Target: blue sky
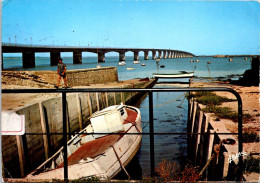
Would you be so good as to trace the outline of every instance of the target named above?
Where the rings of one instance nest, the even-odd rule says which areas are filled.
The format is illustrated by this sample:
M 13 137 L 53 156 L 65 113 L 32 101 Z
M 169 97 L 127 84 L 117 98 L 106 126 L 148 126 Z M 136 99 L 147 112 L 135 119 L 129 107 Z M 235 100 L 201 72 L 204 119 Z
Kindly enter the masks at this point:
M 233 54 L 260 54 L 260 3 L 256 1 L 196 1 L 158 0 L 91 0 L 4 0 L 2 3 L 2 42 L 11 43 L 50 45 L 57 45 L 105 47 L 148 48 L 152 48 L 173 49 L 186 51 L 198 55 Z

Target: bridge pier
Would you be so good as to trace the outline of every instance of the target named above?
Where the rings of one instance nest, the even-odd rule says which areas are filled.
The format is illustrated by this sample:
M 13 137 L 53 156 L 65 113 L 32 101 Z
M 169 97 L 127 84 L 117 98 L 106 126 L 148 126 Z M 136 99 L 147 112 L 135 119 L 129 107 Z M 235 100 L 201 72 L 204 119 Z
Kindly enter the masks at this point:
M 166 58 L 170 58 L 170 51 L 167 51 L 167 55 Z
M 125 61 L 125 52 L 119 52 L 119 61 Z
M 134 60 L 138 61 L 139 59 L 139 53 L 140 52 L 136 51 L 134 53 Z
M 149 52 L 148 51 L 144 51 L 144 60 L 149 60 L 149 56 L 148 55 Z
M 60 57 L 60 52 L 50 52 L 50 58 L 51 66 L 54 66 L 58 64 L 58 61 Z
M 105 62 L 105 53 L 101 52 L 98 52 L 98 62 L 100 63 L 101 62 Z
M 73 53 L 73 64 L 81 64 L 82 62 L 82 52 L 76 52 L 78 51 L 74 52 Z
M 23 68 L 30 68 L 35 67 L 35 52 L 24 52 L 22 53 L 23 61 Z
M 171 51 L 171 58 L 174 58 L 174 51 Z
M 166 51 L 163 51 L 163 58 L 166 59 Z
M 156 58 L 156 51 L 152 51 L 152 59 L 155 60 Z
M 161 59 L 162 58 L 161 53 L 163 52 L 159 51 L 158 52 L 158 58 Z

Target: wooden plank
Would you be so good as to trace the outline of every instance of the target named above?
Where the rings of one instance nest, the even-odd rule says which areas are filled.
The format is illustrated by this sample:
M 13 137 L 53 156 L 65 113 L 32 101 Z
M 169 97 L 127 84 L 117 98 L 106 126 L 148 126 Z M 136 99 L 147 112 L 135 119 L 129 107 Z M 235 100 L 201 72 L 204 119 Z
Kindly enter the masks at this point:
M 25 157 L 23 143 L 22 136 L 18 135 L 16 135 L 17 146 L 18 150 L 19 160 L 20 167 L 21 177 L 24 177 L 25 175 Z
M 116 92 L 114 92 L 114 105 L 116 105 Z
M 42 102 L 37 103 L 39 104 L 40 116 L 41 125 L 42 129 L 42 133 L 47 133 L 47 127 L 48 126 L 45 126 L 49 124 L 46 124 L 46 121 L 44 113 L 43 108 Z M 43 135 L 43 139 L 45 154 L 45 159 L 47 160 L 49 157 L 49 145 L 51 144 L 48 144 L 48 137 L 47 135 Z
M 83 128 L 82 114 L 82 110 L 81 107 L 82 109 L 81 104 L 79 94 L 76 94 L 77 105 L 78 113 L 79 124 L 80 132 Z
M 99 100 L 98 92 L 96 92 L 96 99 L 97 107 L 97 111 L 100 111 Z
M 90 93 L 87 93 L 88 102 L 89 108 L 90 117 L 93 113 L 92 106 L 90 95 Z
M 108 98 L 108 94 L 109 93 L 105 92 L 106 103 L 106 107 L 110 106 L 109 105 Z

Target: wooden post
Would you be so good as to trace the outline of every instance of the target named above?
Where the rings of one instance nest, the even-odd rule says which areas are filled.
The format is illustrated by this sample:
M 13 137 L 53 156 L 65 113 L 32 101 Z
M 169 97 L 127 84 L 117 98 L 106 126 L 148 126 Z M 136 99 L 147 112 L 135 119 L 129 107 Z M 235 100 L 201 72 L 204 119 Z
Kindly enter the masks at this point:
M 197 139 L 195 153 L 196 160 L 195 160 L 197 164 L 197 161 L 196 161 L 198 158 L 199 149 L 201 141 L 201 135 L 199 134 L 197 135 Z M 201 133 L 201 129 L 203 116 L 203 111 L 200 111 L 199 113 L 198 124 L 198 128 L 197 133 Z
M 193 104 L 194 106 L 193 105 L 193 110 L 192 114 L 193 112 L 192 117 L 191 122 L 192 120 L 191 129 L 191 134 L 193 132 L 194 124 L 194 123 L 196 119 L 195 116 L 196 118 L 197 106 L 198 105 L 197 102 L 193 102 L 195 103 Z
M 209 139 L 208 143 L 209 141 L 208 145 L 209 143 L 208 150 L 208 154 L 207 152 L 208 156 L 207 160 L 209 160 L 211 156 L 213 147 L 214 137 L 216 135 L 212 134 L 209 134 Z M 214 133 L 214 130 L 209 130 L 210 133 Z
M 114 92 L 114 105 L 118 104 L 116 102 L 116 92 Z
M 81 104 L 79 94 L 76 94 L 77 105 L 78 113 L 79 124 L 80 132 L 83 128 L 82 115 L 82 113 Z
M 25 175 L 25 159 L 24 148 L 23 143 L 22 136 L 18 135 L 16 135 L 17 146 L 18 150 L 19 160 L 20 167 L 21 177 L 24 177 Z
M 106 103 L 106 107 L 110 106 L 109 105 L 108 98 L 108 92 L 105 92 Z
M 87 93 L 88 101 L 89 109 L 90 117 L 93 113 L 92 108 L 91 98 L 90 97 L 90 93 Z
M 99 104 L 100 106 L 99 99 L 98 92 L 96 92 L 96 99 L 97 107 L 97 111 L 100 111 L 100 107 Z
M 224 158 L 223 173 L 223 177 L 227 177 L 229 168 L 229 161 L 228 160 L 229 156 L 227 152 L 224 152 L 223 154 Z
M 45 126 L 49 124 L 46 124 L 46 121 L 45 116 L 43 110 L 42 102 L 37 103 L 39 104 L 40 116 L 41 121 L 42 133 L 47 133 L 47 126 Z M 47 135 L 43 135 L 43 139 L 45 154 L 45 159 L 47 160 L 49 157 L 49 148 L 48 139 L 48 135 L 46 134 Z

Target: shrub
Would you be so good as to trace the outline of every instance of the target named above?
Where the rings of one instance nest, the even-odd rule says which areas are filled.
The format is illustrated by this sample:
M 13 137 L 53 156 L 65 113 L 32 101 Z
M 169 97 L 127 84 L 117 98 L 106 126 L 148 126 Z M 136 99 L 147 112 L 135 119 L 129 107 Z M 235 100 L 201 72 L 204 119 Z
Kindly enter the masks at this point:
M 253 172 L 259 173 L 260 170 L 259 165 L 260 160 L 259 156 L 258 158 L 253 158 L 252 156 L 248 156 L 247 159 L 245 159 L 243 163 L 244 163 L 245 171 L 246 172 L 248 173 Z
M 186 165 L 184 169 L 182 171 L 179 166 L 176 165 L 176 164 L 166 160 L 162 160 L 157 166 L 156 169 L 155 169 L 158 174 L 164 183 L 165 182 L 175 181 L 188 182 L 196 182 L 200 177 L 199 172 L 197 168 L 192 166 L 193 165 Z
M 212 92 L 204 91 L 200 91 L 198 92 L 192 93 L 188 95 L 186 95 L 186 98 L 191 99 L 189 98 L 195 97 L 198 102 L 203 104 L 204 105 L 220 105 L 224 102 L 236 101 L 233 99 L 229 99 L 226 97 L 219 96 Z
M 215 113 L 216 117 L 217 115 L 217 119 L 219 118 L 230 119 L 236 122 L 238 119 L 238 114 L 237 112 L 233 112 L 233 110 L 231 108 L 227 107 L 218 107 L 213 105 L 211 106 L 207 106 L 203 109 L 201 110 L 208 113 Z M 246 113 L 244 114 L 243 115 L 243 120 L 249 120 L 253 117 L 250 114 Z
M 248 142 L 246 143 L 251 142 L 259 142 L 259 137 L 257 133 L 252 130 L 254 129 L 250 128 L 244 128 L 243 131 L 243 135 L 242 133 L 243 138 L 243 142 Z

